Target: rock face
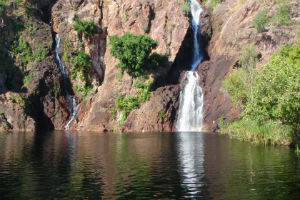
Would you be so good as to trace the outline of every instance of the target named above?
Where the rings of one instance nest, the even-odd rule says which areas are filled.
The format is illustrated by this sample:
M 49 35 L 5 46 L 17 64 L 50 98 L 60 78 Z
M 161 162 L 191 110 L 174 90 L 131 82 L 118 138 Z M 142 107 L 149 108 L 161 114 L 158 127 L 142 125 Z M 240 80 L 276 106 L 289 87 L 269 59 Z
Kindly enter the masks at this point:
M 183 0 L 177 1 L 158 0 L 154 1 L 140 0 L 117 0 L 113 1 L 109 0 L 103 0 L 97 1 L 85 0 L 76 2 L 65 0 L 59 0 L 52 9 L 52 16 L 54 31 L 60 34 L 64 44 L 67 38 L 71 41 L 73 48 L 76 48 L 78 39 L 77 33 L 73 30 L 74 17 L 77 16 L 81 19 L 92 19 L 98 28 L 97 34 L 90 40 L 83 40 L 85 48 L 85 52 L 89 54 L 93 61 L 93 67 L 99 76 L 94 81 L 99 83 L 94 85 L 94 95 L 89 95 L 86 101 L 80 104 L 77 122 L 73 124 L 72 129 L 96 131 L 111 131 L 116 130 L 118 122 L 118 116 L 114 116 L 112 112 L 115 100 L 119 94 L 124 94 L 125 96 L 136 95 L 138 91 L 133 85 L 136 80 L 125 73 L 120 83 L 116 74 L 121 70 L 115 67 L 118 62 L 115 58 L 110 55 L 110 48 L 107 39 L 109 35 L 116 35 L 120 36 L 127 32 L 138 34 L 146 34 L 150 36 L 159 43 L 155 51 L 160 54 L 169 54 L 169 61 L 173 62 L 181 46 L 189 27 L 188 19 L 181 13 L 181 6 L 184 2 Z M 123 124 L 120 129 L 126 132 L 131 131 L 154 131 L 171 130 L 175 119 L 175 112 L 177 104 L 178 89 L 174 86 L 167 86 L 167 87 L 155 89 L 150 101 L 131 113 Z M 169 66 L 164 66 L 157 72 L 151 75 L 151 79 L 155 82 L 165 79 L 171 67 Z M 156 109 L 152 108 L 151 105 L 155 105 Z M 159 125 L 155 125 L 158 121 Z
M 50 130 L 57 129 L 63 129 L 69 118 L 70 114 L 67 108 L 66 91 L 73 93 L 79 99 L 78 116 L 70 128 L 74 130 L 135 132 L 168 131 L 174 130 L 176 121 L 180 88 L 180 74 L 189 69 L 191 63 L 193 36 L 189 20 L 181 10 L 185 0 L 52 0 L 24 1 L 20 3 L 8 0 L 0 16 L 0 126 L 0 131 L 11 130 L 30 131 L 38 129 Z M 270 19 L 275 17 L 278 13 L 282 4 L 264 4 L 256 0 L 244 1 L 226 0 L 217 4 L 212 13 L 210 7 L 211 1 L 201 2 L 205 10 L 201 13 L 200 26 L 207 53 L 206 59 L 198 68 L 202 86 L 205 92 L 205 130 L 212 131 L 217 130 L 219 117 L 223 115 L 227 121 L 232 121 L 238 118 L 242 110 L 233 105 L 228 95 L 221 90 L 222 82 L 233 71 L 233 66 L 237 66 L 240 50 L 247 44 L 255 44 L 261 54 L 259 66 L 267 63 L 273 53 L 283 45 L 294 42 L 296 37 L 296 26 L 300 21 L 300 5 L 299 0 L 293 0 L 286 5 L 290 8 L 292 24 L 282 26 L 271 20 L 264 32 L 260 33 L 252 26 L 252 21 L 262 9 L 269 9 L 268 15 Z M 159 43 L 154 52 L 164 55 L 169 54 L 169 64 L 151 72 L 148 79 L 153 82 L 152 93 L 150 99 L 131 112 L 124 123 L 119 125 L 120 113 L 115 111 L 115 101 L 121 93 L 126 97 L 138 95 L 139 91 L 133 84 L 138 80 L 124 73 L 121 81 L 117 75 L 121 70 L 115 66 L 119 62 L 110 53 L 109 36 L 116 35 L 120 36 L 128 32 L 148 35 Z M 74 67 L 73 58 L 77 50 L 82 50 L 91 58 L 92 66 L 88 71 L 90 86 L 89 90 L 82 90 L 83 81 L 78 78 L 70 78 L 70 87 L 66 85 L 57 66 L 54 50 L 54 34 L 59 34 L 61 39 L 60 48 L 60 56 L 70 76 Z M 78 35 L 73 26 L 76 18 L 83 20 L 92 20 L 96 28 L 96 33 L 91 37 Z M 21 38 L 19 46 L 21 50 L 16 50 L 17 38 Z
M 45 130 L 62 129 L 67 118 L 68 114 L 64 108 L 65 102 L 63 95 L 63 90 L 60 86 L 61 77 L 54 59 L 52 52 L 53 41 L 51 27 L 43 20 L 44 14 L 37 8 L 31 6 L 26 15 L 22 15 L 29 5 L 21 3 L 17 4 L 13 1 L 9 1 L 2 16 L 3 27 L 1 27 L 0 44 L 0 54 L 1 58 L 0 71 L 0 111 L 1 115 L 0 124 L 1 122 L 0 130 L 31 131 L 39 129 Z
M 292 1 L 287 5 L 291 10 L 291 15 L 292 25 L 279 25 L 278 23 L 270 21 L 264 32 L 260 33 L 252 26 L 252 22 L 259 12 L 265 9 L 270 10 L 267 15 L 271 20 L 279 11 L 281 4 L 262 4 L 255 0 L 246 1 L 245 3 L 233 0 L 228 0 L 216 5 L 212 15 L 213 35 L 208 47 L 208 53 L 210 60 L 202 63 L 198 68 L 199 73 L 202 78 L 202 85 L 205 91 L 205 130 L 212 131 L 217 129 L 219 118 L 223 115 L 227 121 L 232 121 L 238 118 L 242 109 L 233 105 L 229 97 L 221 88 L 223 80 L 230 74 L 233 68 L 237 63 L 239 59 L 239 52 L 246 44 L 254 44 L 261 53 L 261 58 L 259 61 L 258 66 L 266 64 L 275 51 L 276 51 L 283 45 L 295 42 L 297 31 L 297 25 L 300 21 L 300 6 L 299 1 Z

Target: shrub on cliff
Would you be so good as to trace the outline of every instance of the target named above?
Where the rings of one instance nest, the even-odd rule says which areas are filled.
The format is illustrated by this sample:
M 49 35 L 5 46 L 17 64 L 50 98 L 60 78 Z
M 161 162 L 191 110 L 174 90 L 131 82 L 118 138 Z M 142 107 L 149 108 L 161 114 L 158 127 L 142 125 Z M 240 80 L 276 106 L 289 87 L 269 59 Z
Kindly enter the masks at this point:
M 290 25 L 292 23 L 291 18 L 290 10 L 292 9 L 286 5 L 284 5 L 280 7 L 279 10 L 278 14 L 274 17 L 274 21 L 280 24 L 281 25 Z
M 92 19 L 90 20 L 83 20 L 79 19 L 76 15 L 75 20 L 74 29 L 76 30 L 79 37 L 82 38 L 83 33 L 86 37 L 92 38 L 96 32 L 96 27 Z
M 145 73 L 146 70 L 156 67 L 167 61 L 167 56 L 162 56 L 156 53 L 151 53 L 153 49 L 157 48 L 157 42 L 152 39 L 151 37 L 143 35 L 138 35 L 127 33 L 122 36 L 118 37 L 119 36 L 109 36 L 110 44 L 112 48 L 110 53 L 120 61 L 117 67 L 121 67 L 122 71 L 126 71 L 130 76 L 136 77 L 140 76 Z
M 189 1 L 185 1 L 183 5 L 182 3 L 181 9 L 181 13 L 182 12 L 184 16 L 188 17 L 190 15 L 191 11 L 191 6 Z
M 252 97 L 249 99 L 253 99 L 253 84 L 256 72 L 255 67 L 256 69 L 256 65 L 258 58 L 259 53 L 255 46 L 251 45 L 247 45 L 241 49 L 239 63 L 241 67 L 228 76 L 228 78 L 224 80 L 222 88 L 224 90 L 229 94 L 233 102 L 238 105 L 242 107 L 244 107 L 248 101 L 249 100 L 248 96 Z
M 92 64 L 91 59 L 84 51 L 80 50 L 79 50 L 75 52 L 75 57 L 73 59 L 73 63 L 75 67 L 80 69 L 84 71 L 86 71 L 90 68 L 91 64 Z
M 258 32 L 263 32 L 265 31 L 265 27 L 267 24 L 269 20 L 268 15 L 267 17 L 267 13 L 270 11 L 265 9 L 265 10 L 260 11 L 253 21 L 252 25 L 256 28 Z

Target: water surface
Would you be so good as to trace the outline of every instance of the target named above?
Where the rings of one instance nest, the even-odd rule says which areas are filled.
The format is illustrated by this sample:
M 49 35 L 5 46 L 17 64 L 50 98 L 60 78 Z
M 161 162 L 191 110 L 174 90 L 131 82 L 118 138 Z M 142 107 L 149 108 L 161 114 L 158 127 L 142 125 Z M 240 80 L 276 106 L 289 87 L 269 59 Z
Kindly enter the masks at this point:
M 205 133 L 181 133 L 125 134 L 112 134 L 77 132 L 50 132 L 41 134 L 27 133 L 0 133 L 0 199 L 219 199 L 300 199 L 300 160 L 296 158 L 294 152 L 286 147 L 267 147 L 228 139 L 228 137 Z

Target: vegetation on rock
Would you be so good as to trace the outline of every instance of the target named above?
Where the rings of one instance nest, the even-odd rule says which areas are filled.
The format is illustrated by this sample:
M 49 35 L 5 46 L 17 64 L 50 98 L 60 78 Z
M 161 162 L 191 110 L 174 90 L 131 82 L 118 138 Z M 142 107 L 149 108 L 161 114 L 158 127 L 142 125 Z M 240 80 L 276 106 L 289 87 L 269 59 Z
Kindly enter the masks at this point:
M 185 1 L 183 5 L 182 3 L 181 9 L 181 13 L 182 11 L 183 15 L 187 17 L 190 16 L 191 10 L 191 6 L 189 1 Z
M 79 78 L 83 83 L 83 85 L 81 86 L 76 85 L 74 86 L 77 92 L 79 92 L 83 93 L 83 98 L 85 98 L 86 97 L 88 92 L 91 90 L 90 83 L 90 77 L 88 73 L 88 71 L 90 68 L 92 63 L 91 59 L 85 52 L 81 50 L 78 50 L 74 52 L 75 56 L 72 60 L 72 62 L 74 66 L 71 70 L 71 77 L 72 79 Z
M 237 70 L 225 80 L 223 88 L 227 91 L 234 102 L 241 106 L 244 110 L 241 116 L 241 121 L 228 125 L 225 129 L 234 134 L 242 133 L 248 135 L 248 139 L 256 140 L 263 137 L 266 143 L 279 143 L 294 142 L 295 138 L 299 137 L 300 125 L 300 75 L 300 42 L 282 47 L 280 51 L 274 54 L 269 63 L 253 71 L 253 82 L 244 81 L 250 79 L 250 73 L 246 72 L 243 68 Z M 275 135 L 277 139 L 283 137 L 288 139 L 283 141 L 274 139 Z M 266 132 L 260 129 L 266 129 L 269 128 Z
M 264 32 L 265 30 L 265 28 L 269 20 L 269 17 L 267 15 L 269 11 L 270 10 L 263 9 L 265 10 L 260 11 L 253 21 L 252 25 L 256 28 L 258 32 Z
M 292 9 L 286 5 L 282 5 L 279 9 L 279 10 L 278 14 L 274 17 L 274 21 L 278 23 L 280 24 L 278 25 L 290 25 L 292 23 L 291 18 L 290 10 Z
M 76 30 L 79 37 L 82 38 L 83 35 L 87 36 L 88 38 L 92 38 L 96 32 L 97 31 L 93 21 L 92 19 L 90 20 L 82 20 L 78 17 L 76 15 L 75 20 L 74 29 Z
M 140 107 L 141 104 L 149 100 L 149 99 L 151 95 L 151 89 L 152 83 L 149 81 L 146 82 L 145 79 L 142 79 L 142 81 L 137 81 L 133 86 L 140 89 L 137 95 L 138 96 L 130 96 L 126 98 L 123 94 L 120 94 L 115 101 L 115 107 L 113 111 L 115 112 L 117 111 L 121 111 L 122 115 L 122 117 L 119 123 L 123 123 L 127 118 L 131 111 Z
M 110 53 L 120 61 L 117 67 L 120 67 L 124 71 L 126 71 L 130 76 L 137 77 L 145 74 L 146 70 L 157 67 L 166 62 L 168 56 L 162 56 L 156 53 L 152 53 L 152 50 L 157 47 L 157 42 L 148 36 L 142 35 L 138 35 L 127 33 L 122 36 L 118 37 L 119 36 L 110 36 L 110 44 L 112 48 Z

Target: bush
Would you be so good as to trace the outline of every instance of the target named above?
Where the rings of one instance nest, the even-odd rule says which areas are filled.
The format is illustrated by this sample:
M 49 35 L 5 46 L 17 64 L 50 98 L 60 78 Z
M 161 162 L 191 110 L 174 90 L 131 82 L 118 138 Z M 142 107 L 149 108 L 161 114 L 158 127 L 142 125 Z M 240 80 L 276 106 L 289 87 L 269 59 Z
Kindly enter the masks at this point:
M 73 61 L 74 66 L 79 69 L 84 71 L 85 72 L 90 68 L 92 63 L 91 59 L 85 52 L 81 50 L 77 50 L 76 52 L 75 50 L 75 56 L 72 61 Z
M 141 81 L 136 81 L 138 82 L 134 83 L 134 87 L 136 87 L 140 89 L 137 96 L 131 96 L 127 98 L 126 99 L 124 95 L 119 95 L 117 99 L 115 101 L 115 108 L 113 109 L 114 111 L 118 110 L 122 112 L 122 117 L 119 123 L 123 123 L 127 118 L 127 117 L 130 113 L 133 110 L 140 107 L 141 104 L 149 100 L 149 99 L 151 95 L 151 89 L 152 83 L 149 81 L 147 82 L 146 83 L 144 79 Z
M 93 20 L 83 20 L 79 19 L 76 15 L 75 20 L 74 29 L 76 30 L 79 37 L 82 38 L 83 33 L 86 37 L 92 38 L 96 32 L 96 26 L 94 24 Z
M 236 70 L 224 80 L 222 87 L 223 90 L 227 92 L 230 96 L 234 104 L 244 107 L 247 103 L 249 99 L 248 96 L 251 96 L 251 100 L 253 95 L 253 90 L 252 86 L 256 72 L 255 71 L 257 60 L 259 53 L 254 45 L 247 45 L 241 50 L 240 55 L 239 64 L 243 67 Z
M 270 11 L 268 10 L 264 10 L 260 11 L 253 21 L 252 25 L 256 28 L 258 32 L 263 32 L 265 31 L 265 27 L 267 24 L 269 20 L 268 15 L 267 17 L 267 13 Z
M 183 5 L 181 6 L 181 10 L 184 16 L 188 17 L 189 15 L 190 17 L 191 10 L 191 6 L 189 1 L 185 1 Z
M 33 54 L 32 54 L 30 46 L 28 44 L 24 38 L 25 37 L 20 36 L 14 41 L 12 46 L 11 49 L 14 54 L 14 55 L 19 56 L 23 64 L 23 70 L 25 70 L 28 63 L 34 60 Z
M 239 64 L 248 71 L 255 69 L 258 58 L 259 52 L 254 45 L 245 45 L 247 46 L 243 47 L 240 53 Z
M 280 51 L 274 54 L 268 64 L 259 68 L 254 70 L 255 75 L 253 81 L 245 84 L 243 76 L 241 76 L 236 72 L 227 78 L 224 82 L 224 85 L 234 102 L 242 99 L 246 99 L 242 106 L 244 109 L 241 116 L 241 121 L 232 123 L 228 125 L 225 131 L 242 138 L 257 139 L 266 142 L 266 138 L 271 141 L 277 141 L 274 143 L 286 143 L 286 141 L 291 142 L 298 136 L 296 135 L 291 136 L 291 134 L 297 134 L 300 130 L 300 75 L 300 43 L 282 47 Z M 247 78 L 249 81 L 250 72 Z
M 300 46 L 298 45 L 284 46 L 281 51 L 273 56 L 269 63 L 258 70 L 253 87 L 253 102 L 247 105 L 243 115 L 261 123 L 271 120 L 272 121 L 277 121 L 284 124 L 291 125 L 295 127 L 299 127 L 300 121 L 300 97 L 299 93 L 300 89 Z
M 142 35 L 138 35 L 127 33 L 120 37 L 116 36 L 110 36 L 110 44 L 112 48 L 110 53 L 120 61 L 117 67 L 121 67 L 122 71 L 126 71 L 130 76 L 136 77 L 140 76 L 145 73 L 146 70 L 152 68 L 157 67 L 163 63 L 161 62 L 166 60 L 166 56 L 161 56 L 155 53 L 151 54 L 152 50 L 157 47 L 157 42 L 152 39 L 148 36 Z
M 247 81 L 249 73 L 244 69 L 240 68 L 239 68 L 227 77 L 223 82 L 222 89 L 227 92 L 230 96 L 234 104 L 244 107 L 246 104 L 248 100 L 249 87 L 248 86 Z
M 293 22 L 291 21 L 290 8 L 286 5 L 284 5 L 280 7 L 279 10 L 278 14 L 274 17 L 274 20 L 280 24 L 281 25 L 289 25 Z
M 76 85 L 74 86 L 77 92 L 81 92 L 83 95 L 83 100 L 87 95 L 90 90 L 91 90 L 90 83 L 90 77 L 88 73 L 87 73 L 89 68 L 90 68 L 92 63 L 91 59 L 84 51 L 80 50 L 79 50 L 75 52 L 75 56 L 72 60 L 74 66 L 71 71 L 71 77 L 72 79 L 79 78 L 84 84 L 81 86 Z
M 132 96 L 127 98 L 123 97 L 125 96 L 121 94 L 121 95 L 117 96 L 119 97 L 115 100 L 115 103 L 116 109 L 122 111 L 122 117 L 120 121 L 121 123 L 125 121 L 132 110 L 138 108 L 140 104 L 139 103 L 137 98 Z

